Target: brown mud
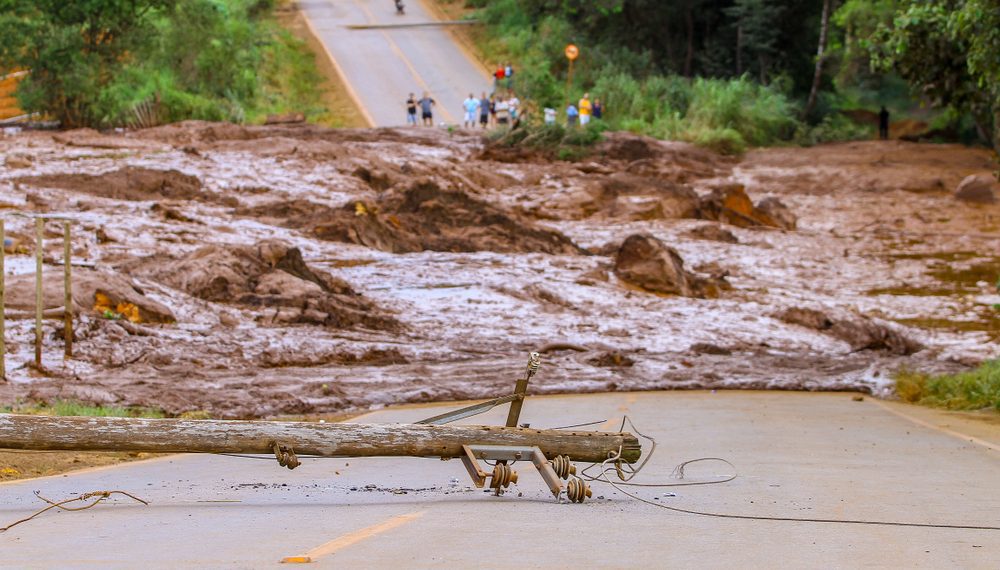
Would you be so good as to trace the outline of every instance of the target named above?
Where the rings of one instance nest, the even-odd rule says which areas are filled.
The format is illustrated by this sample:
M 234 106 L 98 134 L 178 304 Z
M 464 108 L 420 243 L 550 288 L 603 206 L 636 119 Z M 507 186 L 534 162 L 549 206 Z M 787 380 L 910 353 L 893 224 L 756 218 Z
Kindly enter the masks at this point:
M 751 151 L 740 162 L 685 145 L 612 132 L 589 156 L 573 163 L 536 154 L 493 156 L 478 133 L 429 129 L 331 129 L 308 125 L 249 126 L 189 121 L 130 133 L 25 133 L 0 139 L 0 154 L 31 159 L 0 169 L 0 195 L 8 236 L 8 382 L 0 384 L 0 404 L 63 399 L 237 418 L 319 414 L 398 403 L 490 397 L 509 392 L 529 350 L 544 349 L 542 368 L 530 387 L 534 393 L 696 388 L 855 390 L 888 396 L 895 368 L 955 370 L 997 355 L 1000 341 L 996 314 L 1000 205 L 957 201 L 952 193 L 964 178 L 993 169 L 989 152 L 952 145 L 874 142 Z M 61 226 L 46 224 L 44 367 L 32 367 L 34 230 L 31 219 L 7 215 L 16 210 L 73 217 L 75 356 L 63 360 Z

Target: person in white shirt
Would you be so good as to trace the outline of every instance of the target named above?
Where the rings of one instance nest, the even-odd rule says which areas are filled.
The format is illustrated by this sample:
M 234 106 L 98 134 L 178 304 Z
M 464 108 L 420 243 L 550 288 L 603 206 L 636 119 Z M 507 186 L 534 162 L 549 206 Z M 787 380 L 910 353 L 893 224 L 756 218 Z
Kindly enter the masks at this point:
M 512 91 L 510 99 L 507 101 L 510 113 L 510 117 L 512 121 L 516 120 L 518 116 L 520 101 Z
M 467 99 L 463 102 L 464 114 L 464 124 L 465 128 L 474 128 L 478 117 L 478 112 L 480 103 L 478 99 L 477 100 L 471 92 Z
M 496 118 L 497 124 L 506 126 L 509 122 L 510 114 L 510 110 L 509 101 L 501 99 L 495 103 Z

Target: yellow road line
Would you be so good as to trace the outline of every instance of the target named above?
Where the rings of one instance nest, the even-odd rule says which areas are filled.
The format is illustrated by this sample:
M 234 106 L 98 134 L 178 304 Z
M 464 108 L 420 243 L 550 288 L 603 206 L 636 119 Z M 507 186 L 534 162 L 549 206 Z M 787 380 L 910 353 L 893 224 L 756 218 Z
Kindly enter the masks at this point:
M 995 444 L 988 441 L 937 425 L 904 413 L 874 398 L 869 398 L 867 399 L 883 409 L 897 416 L 924 427 L 941 432 L 964 441 L 974 443 L 994 451 L 1000 451 L 1000 445 Z
M 361 101 L 340 65 L 314 27 L 311 20 L 307 14 L 303 11 L 302 15 L 307 27 L 322 48 L 349 95 L 369 127 L 376 127 L 375 121 Z
M 390 48 L 405 65 L 417 83 L 421 86 L 421 90 L 429 93 L 432 91 L 428 85 L 405 54 L 388 34 L 385 30 L 378 31 L 388 43 Z M 377 23 L 375 16 L 364 3 L 354 0 L 354 2 L 366 15 L 371 24 Z M 437 108 L 447 121 L 451 123 L 457 122 L 445 106 Z
M 315 548 L 302 555 L 283 558 L 282 563 L 305 563 L 314 562 L 323 557 L 328 556 L 362 541 L 373 537 L 413 521 L 424 515 L 426 511 L 419 511 L 393 517 L 381 523 L 364 528 L 341 536 Z

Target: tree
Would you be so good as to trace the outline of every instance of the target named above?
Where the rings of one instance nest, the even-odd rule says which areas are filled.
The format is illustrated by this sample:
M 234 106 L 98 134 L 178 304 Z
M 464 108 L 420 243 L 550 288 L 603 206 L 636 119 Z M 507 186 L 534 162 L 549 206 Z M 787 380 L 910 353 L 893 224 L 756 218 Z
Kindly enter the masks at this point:
M 744 68 L 742 56 L 745 51 L 753 58 L 757 74 L 761 83 L 767 83 L 772 66 L 779 52 L 778 47 L 781 36 L 780 17 L 786 8 L 777 0 L 735 0 L 734 5 L 724 11 L 736 22 L 737 36 L 735 49 L 737 65 L 736 74 L 741 75 L 751 67 Z
M 872 48 L 874 61 L 883 69 L 894 69 L 936 106 L 949 107 L 971 114 L 982 137 L 1000 151 L 1000 57 L 1000 0 L 905 0 L 889 26 L 883 26 Z
M 820 34 L 813 80 L 806 106 L 803 112 L 803 116 L 808 117 L 812 112 L 816 103 L 823 71 L 823 67 L 826 57 L 826 53 L 832 0 L 824 0 L 821 21 Z
M 170 0 L 77 0 L 70 2 L 62 0 L 0 0 L 0 67 L 31 70 L 18 88 L 19 105 L 27 112 L 43 111 L 51 115 L 65 126 L 70 127 L 99 123 L 98 102 L 102 88 L 111 82 L 143 39 L 148 27 L 146 16 L 149 10 L 167 5 Z

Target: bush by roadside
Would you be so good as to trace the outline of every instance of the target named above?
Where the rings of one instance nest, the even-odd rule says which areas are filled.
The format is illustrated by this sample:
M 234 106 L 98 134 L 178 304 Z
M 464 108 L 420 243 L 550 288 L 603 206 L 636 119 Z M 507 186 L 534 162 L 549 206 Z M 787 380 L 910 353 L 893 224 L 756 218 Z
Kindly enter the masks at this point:
M 897 393 L 901 399 L 908 402 L 957 410 L 990 409 L 1000 412 L 1000 359 L 987 361 L 974 370 L 952 374 L 933 375 L 909 370 L 902 370 L 896 373 L 895 378 Z

